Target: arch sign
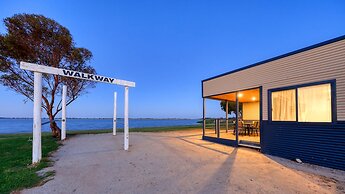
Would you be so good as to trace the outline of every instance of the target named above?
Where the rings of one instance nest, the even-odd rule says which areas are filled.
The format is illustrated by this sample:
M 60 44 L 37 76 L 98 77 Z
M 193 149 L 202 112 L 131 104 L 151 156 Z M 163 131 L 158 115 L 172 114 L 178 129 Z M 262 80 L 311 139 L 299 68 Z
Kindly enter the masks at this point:
M 33 140 L 32 159 L 32 163 L 36 163 L 40 161 L 42 157 L 41 142 L 41 116 L 42 94 L 42 73 L 50 74 L 68 77 L 106 83 L 120 85 L 125 87 L 124 112 L 124 150 L 128 150 L 129 146 L 129 133 L 128 110 L 128 91 L 129 87 L 135 87 L 135 82 L 127 81 L 104 76 L 91 74 L 64 69 L 57 68 L 24 62 L 20 62 L 20 68 L 25 70 L 34 71 L 34 91 L 33 132 Z M 63 85 L 62 98 L 62 115 L 61 136 L 61 140 L 64 140 L 66 137 L 66 105 L 67 87 Z M 118 93 L 114 92 L 114 107 L 113 130 L 113 135 L 116 135 L 116 102 L 117 94 Z

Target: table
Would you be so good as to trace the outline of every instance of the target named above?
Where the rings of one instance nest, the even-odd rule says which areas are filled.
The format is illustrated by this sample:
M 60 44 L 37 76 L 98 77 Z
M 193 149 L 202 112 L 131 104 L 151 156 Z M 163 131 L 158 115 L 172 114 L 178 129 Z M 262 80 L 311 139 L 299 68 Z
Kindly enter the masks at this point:
M 250 135 L 250 131 L 252 128 L 253 124 L 251 123 L 246 123 L 244 124 L 245 128 L 245 136 L 246 134 Z

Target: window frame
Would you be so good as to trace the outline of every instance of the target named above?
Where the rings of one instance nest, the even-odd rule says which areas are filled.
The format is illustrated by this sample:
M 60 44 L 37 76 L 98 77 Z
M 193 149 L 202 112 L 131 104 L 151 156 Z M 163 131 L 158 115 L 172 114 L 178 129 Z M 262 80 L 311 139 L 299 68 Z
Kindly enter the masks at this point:
M 333 80 L 329 80 L 314 82 L 283 87 L 270 89 L 268 91 L 268 119 L 270 123 L 276 123 L 297 124 L 333 124 L 337 122 L 337 118 L 336 99 L 336 81 L 334 78 Z M 331 92 L 331 118 L 332 118 L 331 122 L 308 122 L 298 121 L 298 110 L 299 112 L 298 105 L 298 88 L 306 87 L 311 86 L 322 85 L 325 84 L 330 84 Z M 296 102 L 296 121 L 273 121 L 272 118 L 272 92 L 277 92 L 287 90 L 291 90 L 294 89 L 296 97 L 295 96 Z

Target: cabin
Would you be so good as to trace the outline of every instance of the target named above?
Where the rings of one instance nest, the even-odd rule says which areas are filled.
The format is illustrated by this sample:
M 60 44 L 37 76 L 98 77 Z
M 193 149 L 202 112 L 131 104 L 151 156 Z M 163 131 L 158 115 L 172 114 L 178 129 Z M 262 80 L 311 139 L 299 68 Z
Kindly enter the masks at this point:
M 342 36 L 285 54 L 203 80 L 202 81 L 203 115 L 203 139 L 232 146 L 245 146 L 259 149 L 263 153 L 294 160 L 299 159 L 304 162 L 338 169 L 345 170 L 345 36 Z M 213 100 L 222 101 L 227 109 L 230 102 L 234 105 L 236 118 L 228 118 L 228 113 L 224 119 L 207 120 L 206 100 Z

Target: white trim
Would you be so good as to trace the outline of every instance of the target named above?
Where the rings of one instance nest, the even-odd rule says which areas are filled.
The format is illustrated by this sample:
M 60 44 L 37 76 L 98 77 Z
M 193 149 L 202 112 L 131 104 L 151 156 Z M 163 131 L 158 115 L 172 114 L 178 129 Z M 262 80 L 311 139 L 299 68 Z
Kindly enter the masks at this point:
M 257 149 L 261 149 L 261 147 L 260 146 L 245 144 L 240 143 L 237 145 L 244 147 L 252 148 Z
M 64 69 L 57 68 L 41 65 L 30 63 L 24 62 L 20 62 L 20 68 L 26 70 L 43 73 L 58 75 L 62 76 L 75 78 L 106 83 L 120 85 L 122 86 L 135 87 L 135 82 L 127 81 L 109 77 L 91 74 Z

